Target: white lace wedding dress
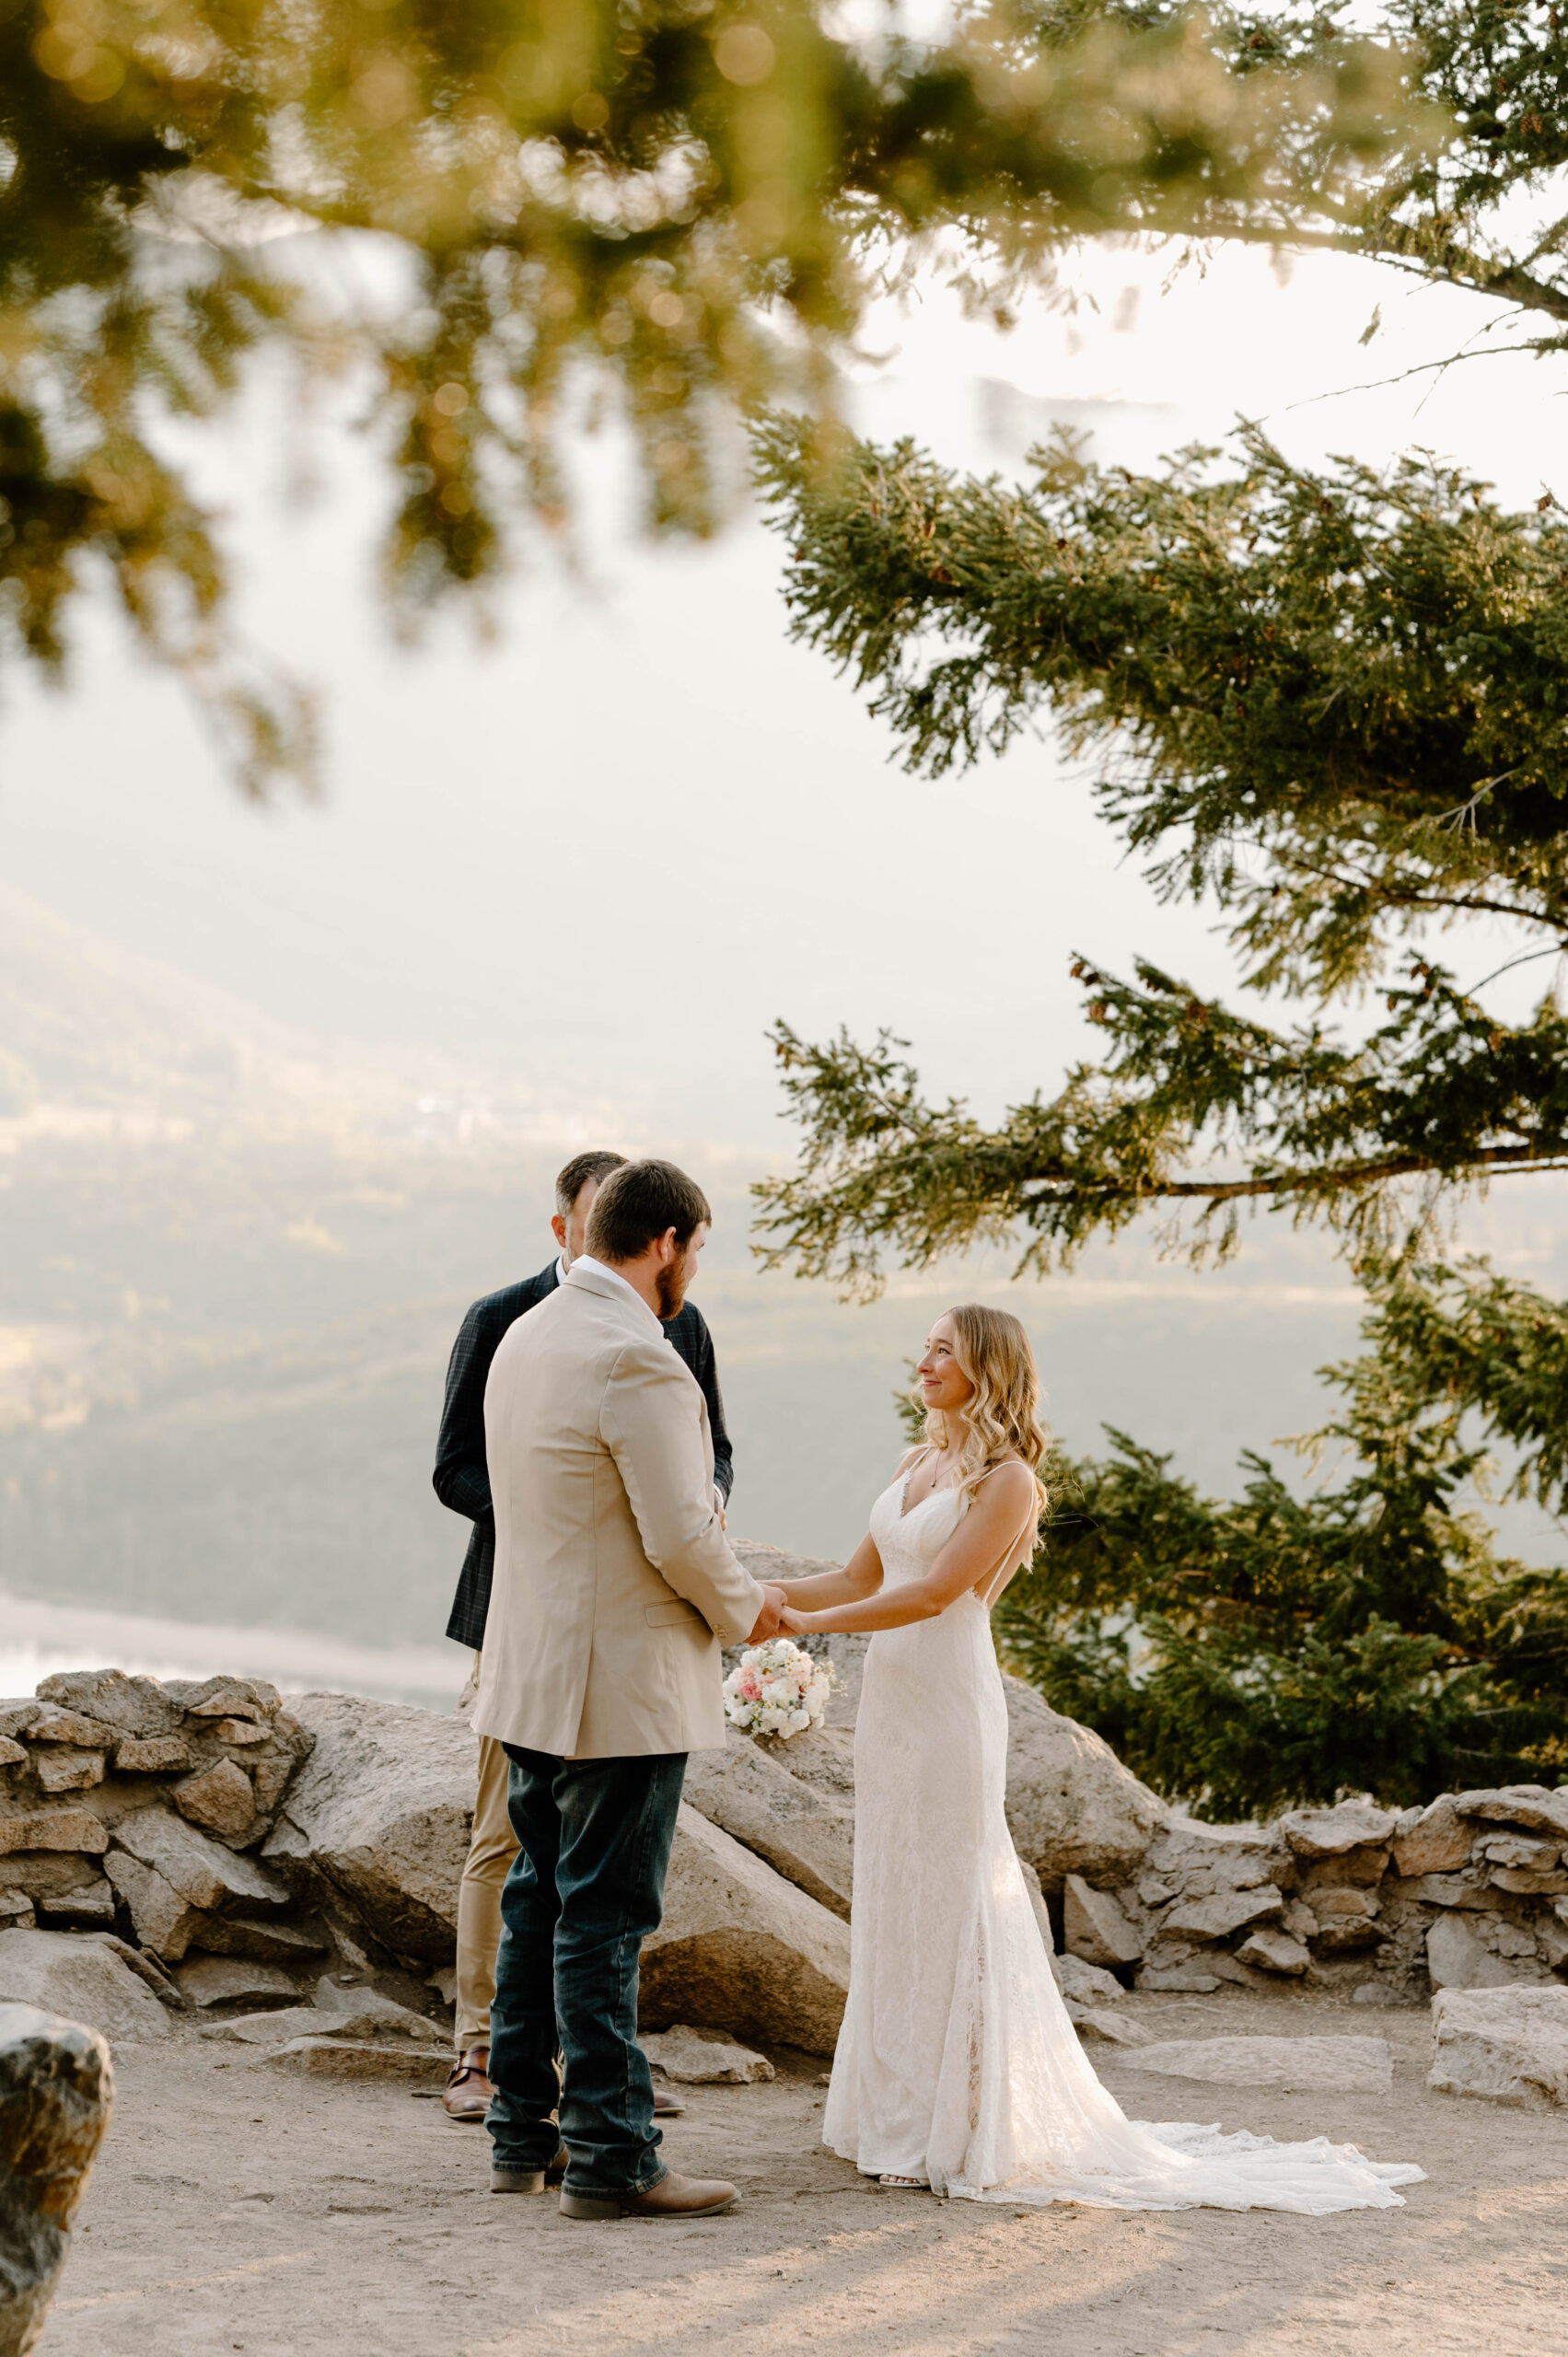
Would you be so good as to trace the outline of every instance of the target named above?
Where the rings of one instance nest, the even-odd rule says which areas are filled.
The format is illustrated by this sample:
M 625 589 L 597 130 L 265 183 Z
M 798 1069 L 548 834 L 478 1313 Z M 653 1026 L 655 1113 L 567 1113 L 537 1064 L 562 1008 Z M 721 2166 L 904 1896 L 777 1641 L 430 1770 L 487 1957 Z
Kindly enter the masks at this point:
M 1023 2205 L 1068 2201 L 1133 2209 L 1261 2208 L 1315 2214 L 1400 2203 L 1394 2186 L 1422 2177 L 1415 2165 L 1380 2164 L 1322 2139 L 1295 2144 L 1187 2123 L 1130 2121 L 1086 2061 L 1054 1980 L 1004 1816 L 1007 1715 L 986 1606 L 970 1594 L 934 1620 L 875 1634 L 868 1648 L 855 1741 L 856 1822 L 851 1987 L 824 2113 L 824 2143 L 867 2174 L 915 2177 L 947 2196 Z M 890 1587 L 923 1573 L 955 1529 L 962 1506 L 954 1490 L 936 1491 L 902 1515 L 906 1474 L 877 1499 L 869 1525 Z

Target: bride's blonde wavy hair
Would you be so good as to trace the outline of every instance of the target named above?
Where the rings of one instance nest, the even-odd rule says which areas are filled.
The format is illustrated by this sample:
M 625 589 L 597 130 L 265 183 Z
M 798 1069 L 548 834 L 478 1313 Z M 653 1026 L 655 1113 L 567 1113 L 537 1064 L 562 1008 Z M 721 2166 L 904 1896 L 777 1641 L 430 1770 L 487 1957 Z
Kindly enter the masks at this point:
M 1047 1493 L 1039 1470 L 1049 1452 L 1050 1441 L 1039 1420 L 1040 1380 L 1032 1346 L 1025 1328 L 1012 1313 L 975 1304 L 960 1304 L 945 1313 L 954 1321 L 958 1365 L 975 1389 L 964 1411 L 967 1432 L 959 1456 L 960 1491 L 971 1492 L 993 1467 L 1013 1455 L 1021 1459 L 1033 1474 L 1041 1515 L 1046 1510 Z M 925 1414 L 925 1439 L 937 1449 L 947 1446 L 947 1417 L 938 1410 Z M 918 1384 L 911 1394 L 917 1406 L 924 1404 Z

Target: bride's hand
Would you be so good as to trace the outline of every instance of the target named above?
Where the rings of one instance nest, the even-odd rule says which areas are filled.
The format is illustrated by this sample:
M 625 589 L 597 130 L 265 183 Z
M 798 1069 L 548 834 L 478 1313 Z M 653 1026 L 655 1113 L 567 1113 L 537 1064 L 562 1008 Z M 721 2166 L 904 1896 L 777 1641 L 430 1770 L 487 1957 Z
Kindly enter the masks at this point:
M 807 1631 L 812 1626 L 811 1616 L 793 1608 L 785 1607 L 781 1616 L 781 1632 L 794 1635 Z

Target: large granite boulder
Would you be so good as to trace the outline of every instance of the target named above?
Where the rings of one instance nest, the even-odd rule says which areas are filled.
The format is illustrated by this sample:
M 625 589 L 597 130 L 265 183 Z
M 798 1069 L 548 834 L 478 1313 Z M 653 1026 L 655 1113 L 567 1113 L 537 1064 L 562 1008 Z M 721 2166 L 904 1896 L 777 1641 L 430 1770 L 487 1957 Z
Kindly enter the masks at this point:
M 1439 2091 L 1483 2098 L 1521 2107 L 1544 2108 L 1568 2106 L 1568 1990 L 1560 1985 L 1516 1986 L 1507 1988 L 1444 1989 L 1433 2001 L 1434 2059 L 1427 2084 Z
M 661 1926 L 642 1946 L 640 2021 L 652 2030 L 689 2024 L 831 2055 L 842 2016 L 849 1979 L 849 1930 L 845 1923 L 694 1808 L 682 1805 L 672 1848 Z
M 819 1902 L 847 1922 L 853 1887 L 854 1803 L 818 1788 L 789 1772 L 790 1745 L 762 1747 L 745 1738 L 733 1738 L 725 1750 L 698 1752 L 690 1757 L 684 1785 L 685 1801 Z
M 286 1794 L 286 1802 L 261 1855 L 299 1890 L 343 1901 L 381 1949 L 411 1966 L 449 1963 L 455 1952 L 458 1892 L 470 1839 L 477 1774 L 477 1742 L 467 1721 L 417 1708 L 335 1694 L 310 1694 L 299 1701 L 296 1715 L 315 1744 Z
M 69 2230 L 112 2109 L 113 2078 L 105 2039 L 92 2028 L 24 2003 L 0 2003 L 0 2357 L 24 2357 L 37 2343 L 67 2253 Z
M 116 2041 L 157 2040 L 169 2036 L 169 2018 L 161 2002 L 110 1946 L 94 1937 L 83 1938 L 67 1933 L 21 1928 L 0 1933 L 0 2003 L 21 2005 L 86 2023 L 104 2037 Z
M 1125 1768 L 1100 1736 L 1051 1710 L 1036 1689 L 1011 1676 L 1004 1678 L 1009 1722 L 1006 1815 L 1019 1855 L 1035 1867 L 1047 1896 L 1059 1896 L 1070 1873 L 1100 1888 L 1127 1882 L 1135 1872 L 1151 1842 L 1170 1820 L 1168 1806 Z

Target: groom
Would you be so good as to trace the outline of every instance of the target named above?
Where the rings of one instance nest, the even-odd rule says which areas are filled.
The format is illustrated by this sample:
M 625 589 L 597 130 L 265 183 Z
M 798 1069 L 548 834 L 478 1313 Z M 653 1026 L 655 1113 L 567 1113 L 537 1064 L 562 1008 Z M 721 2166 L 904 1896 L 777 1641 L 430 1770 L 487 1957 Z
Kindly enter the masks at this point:
M 688 1751 L 724 1745 L 720 1643 L 767 1638 L 779 1627 L 783 1593 L 752 1581 L 726 1545 L 714 1504 L 713 1443 L 702 1391 L 666 1339 L 661 1322 L 678 1315 L 712 1218 L 701 1189 L 671 1164 L 645 1159 L 607 1176 L 589 1213 L 586 1248 L 557 1289 L 500 1341 L 485 1391 L 485 1445 L 495 1517 L 495 1560 L 474 1725 L 503 1745 L 509 1761 L 509 1808 L 519 1851 L 504 1890 L 490 2054 L 493 2190 L 537 2191 L 563 2170 L 562 2212 L 576 2219 L 713 2215 L 736 2199 L 732 2184 L 679 2177 L 659 2160 L 649 2068 L 636 2040 L 639 1945 L 657 1925 Z

